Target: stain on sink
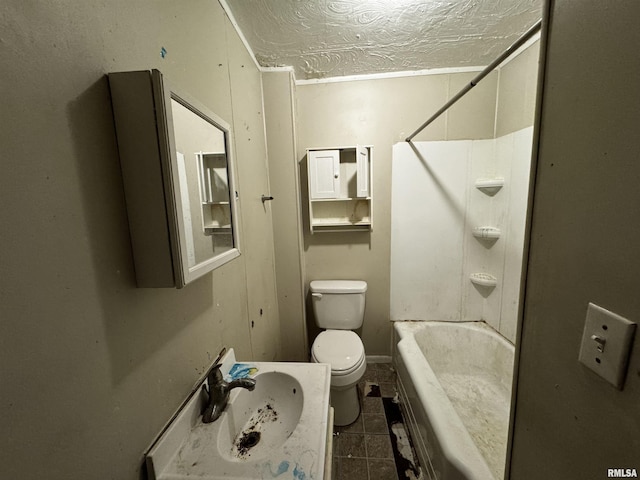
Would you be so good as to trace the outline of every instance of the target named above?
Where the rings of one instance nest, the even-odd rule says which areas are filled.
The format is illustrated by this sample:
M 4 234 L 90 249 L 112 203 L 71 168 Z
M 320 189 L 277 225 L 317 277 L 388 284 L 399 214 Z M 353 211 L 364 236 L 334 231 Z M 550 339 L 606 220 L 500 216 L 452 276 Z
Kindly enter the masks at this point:
M 260 442 L 263 428 L 266 424 L 278 421 L 278 414 L 271 404 L 267 403 L 264 407 L 259 408 L 254 415 L 252 415 L 243 429 L 236 438 L 233 443 L 231 454 L 236 457 L 242 459 L 247 459 L 250 455 L 250 450 Z
M 236 447 L 239 454 L 241 456 L 245 455 L 249 449 L 256 445 L 260 440 L 261 432 L 253 431 L 244 432 L 236 443 Z

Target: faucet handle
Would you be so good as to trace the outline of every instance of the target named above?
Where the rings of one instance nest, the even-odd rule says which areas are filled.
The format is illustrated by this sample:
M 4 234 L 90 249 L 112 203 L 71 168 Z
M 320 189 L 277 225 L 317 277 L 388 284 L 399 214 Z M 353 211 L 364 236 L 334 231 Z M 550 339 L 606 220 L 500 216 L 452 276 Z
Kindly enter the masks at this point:
M 220 361 L 226 352 L 226 347 L 223 347 L 207 373 L 206 376 L 208 387 L 202 382 L 202 391 L 209 395 L 213 384 L 222 379 L 222 375 L 220 371 L 221 364 Z

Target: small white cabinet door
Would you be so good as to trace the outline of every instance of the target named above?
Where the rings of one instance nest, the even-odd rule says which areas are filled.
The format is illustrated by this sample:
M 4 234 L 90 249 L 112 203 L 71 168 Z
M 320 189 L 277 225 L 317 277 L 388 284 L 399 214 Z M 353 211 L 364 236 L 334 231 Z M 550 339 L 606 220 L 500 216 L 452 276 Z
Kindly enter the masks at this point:
M 340 150 L 319 150 L 317 151 L 308 151 L 308 161 L 310 197 L 313 199 L 332 198 L 338 198 L 340 193 Z
M 356 176 L 357 180 L 357 197 L 361 198 L 365 198 L 370 196 L 369 159 L 369 153 L 367 148 L 358 146 L 356 148 L 356 160 L 357 172 Z

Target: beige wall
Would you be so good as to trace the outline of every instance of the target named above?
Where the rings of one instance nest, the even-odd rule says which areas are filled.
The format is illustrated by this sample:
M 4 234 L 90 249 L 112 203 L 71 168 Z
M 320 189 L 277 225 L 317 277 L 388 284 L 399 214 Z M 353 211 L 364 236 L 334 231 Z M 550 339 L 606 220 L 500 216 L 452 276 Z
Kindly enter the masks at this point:
M 268 169 L 261 75 L 245 47 L 238 39 L 236 32 L 228 20 L 226 26 L 227 37 L 235 40 L 227 43 L 229 63 L 230 93 L 234 108 L 232 125 L 236 148 L 239 194 L 239 201 L 244 231 L 240 241 L 246 272 L 247 298 L 253 356 L 255 360 L 272 361 L 279 358 L 280 348 L 280 330 L 275 277 L 273 230 L 270 205 L 262 203 L 261 196 L 269 191 Z
M 496 109 L 496 137 L 500 137 L 533 125 L 535 111 L 537 74 L 541 42 L 537 41 L 524 50 L 499 69 L 498 94 Z
M 278 353 L 277 333 L 256 338 L 250 331 L 250 321 L 261 319 L 257 310 L 262 307 L 273 331 L 279 332 L 273 276 L 270 213 L 263 211 L 259 196 L 267 185 L 259 74 L 217 2 L 207 0 L 185 3 L 170 1 L 108 2 L 29 2 L 9 0 L 0 6 L 0 28 L 2 35 L 0 89 L 3 173 L 0 177 L 2 237 L 0 307 L 1 418 L 0 477 L 27 479 L 110 478 L 139 479 L 143 452 L 224 344 L 235 347 L 239 358 L 272 358 Z M 234 126 L 242 212 L 243 255 L 183 289 L 136 289 L 122 184 L 106 72 L 158 68 L 167 78 Z M 159 54 L 162 47 L 168 52 L 163 60 Z M 262 251 L 257 239 L 268 245 Z
M 273 227 L 275 246 L 277 288 L 281 330 L 282 358 L 291 361 L 308 361 L 309 354 L 305 318 L 302 234 L 299 175 L 296 157 L 296 133 L 294 108 L 295 96 L 292 71 L 271 71 L 263 73 L 263 79 L 269 165 L 270 194 L 275 198 L 270 204 L 273 212 Z
M 301 84 L 296 87 L 298 139 L 298 159 L 304 172 L 305 149 L 362 144 L 374 146 L 374 227 L 372 233 L 308 233 L 308 222 L 304 219 L 305 243 L 304 265 L 306 286 L 312 279 L 362 279 L 368 282 L 367 307 L 362 335 L 368 355 L 388 355 L 390 351 L 389 295 L 390 287 L 390 200 L 391 150 L 393 144 L 402 141 L 471 80 L 478 73 L 458 73 L 343 82 Z M 538 53 L 538 41 L 498 70 L 490 74 L 474 89 L 416 137 L 413 141 L 432 140 L 486 139 L 504 135 L 532 125 Z M 312 312 L 307 310 L 309 332 L 314 333 Z M 303 177 L 301 181 L 303 203 L 307 200 L 306 185 Z
M 305 219 L 305 253 L 306 283 L 314 279 L 360 279 L 368 282 L 367 303 L 362 336 L 368 355 L 389 355 L 391 342 L 389 314 L 390 268 L 390 186 L 392 144 L 403 140 L 475 75 L 473 73 L 448 75 L 436 75 L 304 85 L 297 85 L 298 143 L 298 161 L 304 160 L 306 148 L 342 146 L 360 144 L 373 146 L 373 191 L 374 224 L 372 233 L 307 233 L 308 225 Z M 415 140 L 431 140 L 493 137 L 494 109 L 498 74 L 493 73 L 446 114 L 417 136 Z M 312 313 L 307 311 L 308 317 L 313 321 Z M 306 182 L 301 187 L 306 191 Z M 303 191 L 303 202 L 307 194 Z
M 517 393 L 511 478 L 515 480 L 540 479 L 606 479 L 608 468 L 640 468 L 640 335 L 636 332 L 625 388 L 620 392 L 577 362 L 588 301 L 640 323 L 638 239 L 640 235 L 640 166 L 638 155 L 640 144 L 637 128 L 640 123 L 640 65 L 638 59 L 640 4 L 634 0 L 620 0 L 613 5 L 597 0 L 560 0 L 550 3 L 549 33 L 539 131 L 539 147 L 535 185 Z

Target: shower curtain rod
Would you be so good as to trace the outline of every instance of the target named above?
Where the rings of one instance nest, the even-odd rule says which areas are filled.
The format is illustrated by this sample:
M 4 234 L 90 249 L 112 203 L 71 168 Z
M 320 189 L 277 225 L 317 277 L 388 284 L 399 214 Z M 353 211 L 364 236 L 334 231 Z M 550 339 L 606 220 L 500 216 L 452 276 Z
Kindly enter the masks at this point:
M 412 139 L 430 124 L 474 87 L 487 75 L 492 71 L 516 50 L 526 42 L 530 38 L 541 29 L 542 20 L 538 20 L 535 24 L 481 72 L 467 85 L 464 87 L 452 98 L 413 133 L 407 137 L 405 141 L 411 143 Z

